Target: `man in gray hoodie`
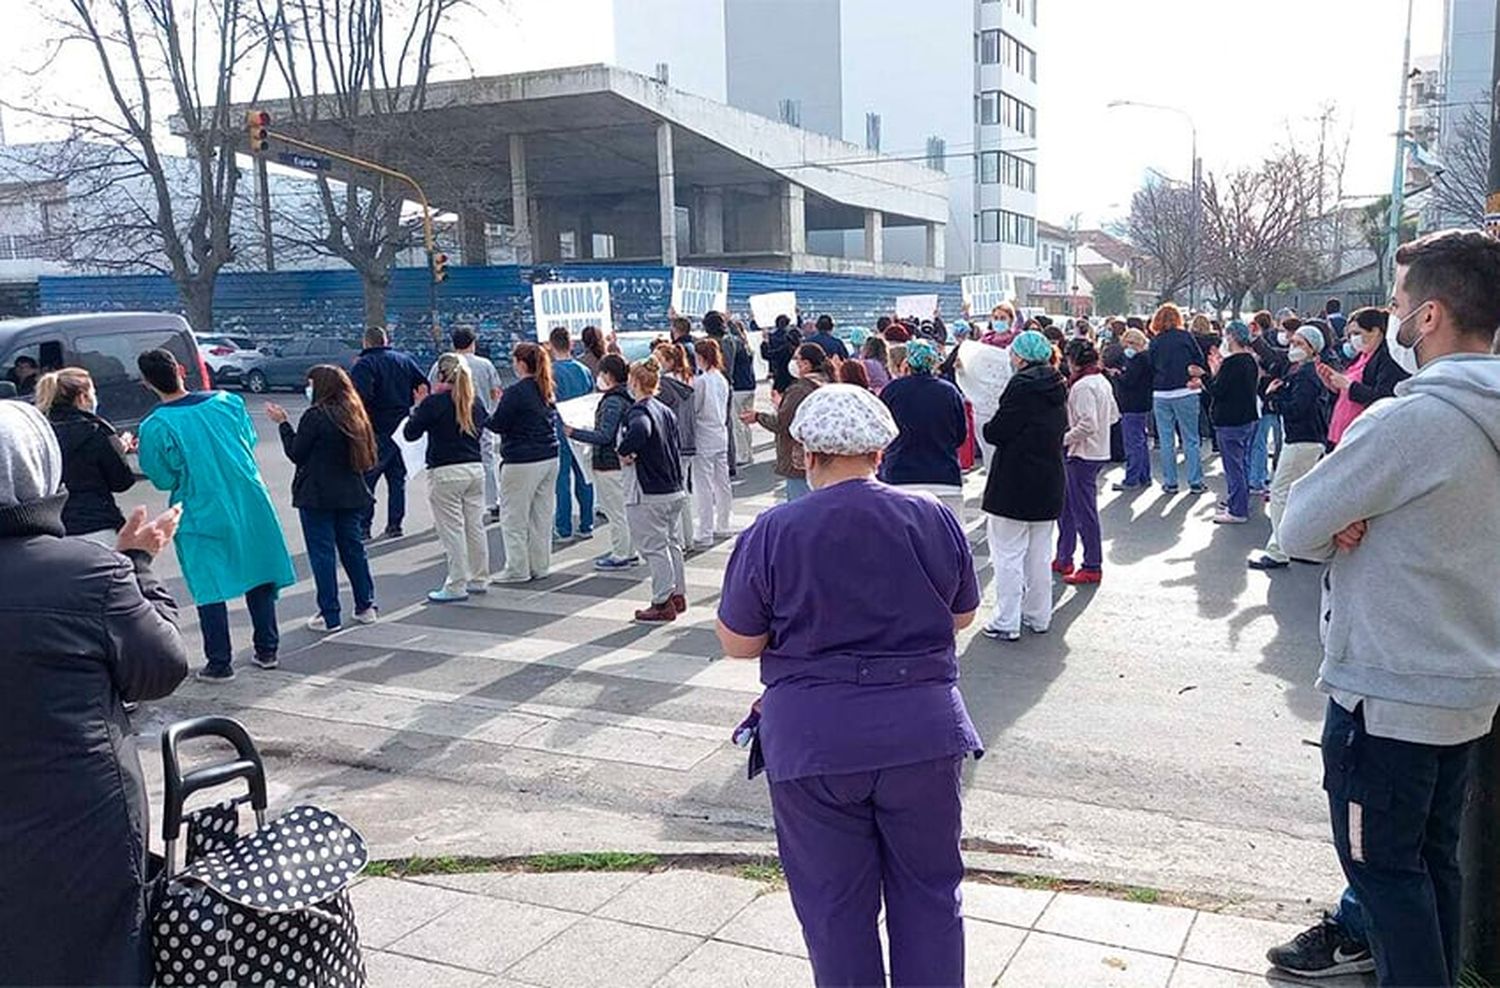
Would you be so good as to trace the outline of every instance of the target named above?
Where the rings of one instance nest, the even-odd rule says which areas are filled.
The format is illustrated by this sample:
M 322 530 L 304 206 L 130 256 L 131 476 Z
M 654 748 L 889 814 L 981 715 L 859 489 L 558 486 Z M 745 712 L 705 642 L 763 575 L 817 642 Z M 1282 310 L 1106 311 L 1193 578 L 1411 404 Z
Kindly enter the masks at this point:
M 1454 985 L 1459 972 L 1461 877 L 1456 859 L 1461 815 L 1468 786 L 1470 748 L 1490 730 L 1500 699 L 1500 519 L 1500 359 L 1489 356 L 1500 319 L 1500 241 L 1480 232 L 1453 230 L 1430 235 L 1400 248 L 1388 341 L 1393 357 L 1414 375 L 1354 422 L 1335 451 L 1293 486 L 1280 531 L 1281 543 L 1292 556 L 1331 560 L 1324 575 L 1320 626 L 1325 649 L 1317 686 L 1330 696 L 1321 746 L 1335 845 L 1371 945 L 1380 985 Z

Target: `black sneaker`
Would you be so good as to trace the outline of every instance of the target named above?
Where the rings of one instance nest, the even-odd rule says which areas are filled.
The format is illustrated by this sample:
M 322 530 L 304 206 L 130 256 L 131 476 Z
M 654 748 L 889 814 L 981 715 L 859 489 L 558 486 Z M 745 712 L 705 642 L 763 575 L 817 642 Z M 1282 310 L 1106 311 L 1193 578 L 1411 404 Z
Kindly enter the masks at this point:
M 195 680 L 209 682 L 226 682 L 234 679 L 236 675 L 232 667 L 227 666 L 223 667 L 205 666 L 194 674 Z
M 1200 495 L 1207 492 L 1208 488 L 1203 484 L 1194 484 L 1189 487 L 1190 492 L 1196 495 Z
M 392 540 L 404 538 L 404 532 L 402 528 L 398 527 L 388 527 L 383 533 L 381 537 L 384 540 Z
M 273 654 L 257 654 L 252 657 L 252 663 L 259 668 L 269 670 L 277 669 L 279 665 L 278 655 Z
M 1261 571 L 1268 571 L 1286 568 L 1291 564 L 1289 562 L 1278 560 L 1268 555 L 1262 555 L 1247 561 L 1248 568 Z
M 1346 935 L 1341 927 L 1326 913 L 1320 923 L 1300 933 L 1289 942 L 1270 948 L 1265 956 L 1274 967 L 1308 978 L 1322 978 L 1350 974 L 1369 973 L 1375 971 L 1375 963 L 1367 945 Z

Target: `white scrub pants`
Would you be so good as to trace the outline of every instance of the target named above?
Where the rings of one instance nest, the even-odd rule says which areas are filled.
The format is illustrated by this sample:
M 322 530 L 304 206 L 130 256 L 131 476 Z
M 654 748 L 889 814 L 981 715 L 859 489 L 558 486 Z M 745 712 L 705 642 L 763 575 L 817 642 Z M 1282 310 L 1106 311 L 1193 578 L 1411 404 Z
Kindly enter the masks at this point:
M 993 573 L 996 601 L 989 627 L 1005 632 L 1020 632 L 1023 622 L 1034 631 L 1040 632 L 1049 629 L 1052 610 L 1052 586 L 1051 575 L 1052 543 L 1055 521 L 1025 522 L 987 514 L 987 535 Z
M 723 536 L 729 534 L 732 502 L 728 449 L 710 453 L 697 452 L 692 460 L 693 498 L 700 542 L 709 542 L 716 536 Z

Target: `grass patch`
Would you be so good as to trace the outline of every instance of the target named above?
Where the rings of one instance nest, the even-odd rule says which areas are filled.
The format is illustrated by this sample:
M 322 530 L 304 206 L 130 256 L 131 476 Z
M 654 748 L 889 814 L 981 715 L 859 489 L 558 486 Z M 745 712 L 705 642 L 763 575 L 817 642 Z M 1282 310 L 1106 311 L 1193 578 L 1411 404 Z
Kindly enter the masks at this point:
M 738 869 L 738 877 L 768 885 L 779 886 L 785 886 L 786 882 L 785 875 L 778 859 L 767 859 L 745 864 Z
M 1142 887 L 1133 887 L 1128 889 L 1125 896 L 1128 901 L 1139 903 L 1154 904 L 1158 902 L 1161 896 L 1159 891 L 1155 889 Z
M 656 867 L 661 862 L 657 855 L 619 852 L 593 852 L 587 853 L 545 854 L 524 858 L 519 863 L 523 870 L 542 872 L 590 871 L 641 871 Z

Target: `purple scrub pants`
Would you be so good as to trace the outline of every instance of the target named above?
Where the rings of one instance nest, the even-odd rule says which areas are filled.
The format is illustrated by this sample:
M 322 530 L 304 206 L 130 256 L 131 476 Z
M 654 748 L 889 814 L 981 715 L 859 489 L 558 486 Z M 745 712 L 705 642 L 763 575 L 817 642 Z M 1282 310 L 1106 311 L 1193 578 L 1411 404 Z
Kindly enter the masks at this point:
M 1072 563 L 1077 542 L 1081 541 L 1083 548 L 1082 569 L 1096 571 L 1102 569 L 1102 544 L 1097 500 L 1098 474 L 1108 464 L 1104 461 L 1089 460 L 1068 456 L 1065 461 L 1066 487 L 1064 505 L 1058 524 L 1057 560 L 1064 563 Z
M 884 894 L 893 988 L 963 985 L 964 951 L 960 885 L 964 869 L 960 853 L 962 754 L 878 771 L 805 777 L 769 785 L 781 861 L 819 986 L 882 986 L 886 984 L 877 919 Z

